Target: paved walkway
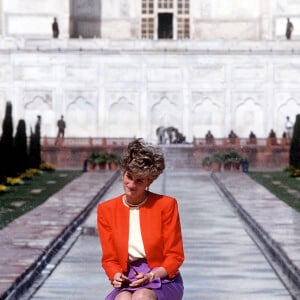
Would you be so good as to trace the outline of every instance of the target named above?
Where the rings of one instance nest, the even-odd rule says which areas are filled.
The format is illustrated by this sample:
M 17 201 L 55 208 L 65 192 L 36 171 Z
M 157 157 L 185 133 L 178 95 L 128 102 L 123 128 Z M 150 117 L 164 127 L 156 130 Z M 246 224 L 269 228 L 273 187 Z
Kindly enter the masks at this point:
M 275 258 L 281 260 L 294 278 L 299 278 L 300 258 L 299 244 L 300 215 L 277 199 L 243 173 L 219 173 L 211 177 L 209 173 L 192 170 L 175 170 L 166 174 L 153 184 L 152 190 L 176 196 L 179 203 L 184 239 L 186 260 L 181 270 L 185 281 L 185 299 L 247 299 L 292 299 L 282 282 L 278 279 L 267 261 L 257 248 L 256 243 L 264 250 L 273 249 Z M 68 224 L 74 220 L 112 176 L 112 173 L 88 172 L 52 197 L 38 209 L 17 220 L 0 233 L 1 268 L 0 273 L 0 295 L 31 265 L 43 254 L 48 246 L 62 230 L 68 231 Z M 90 299 L 103 299 L 109 290 L 110 286 L 100 266 L 100 250 L 98 238 L 95 234 L 95 209 L 93 209 L 89 217 L 83 224 L 83 234 L 77 234 L 78 238 L 59 266 L 53 272 L 54 266 L 48 263 L 42 274 L 54 272 L 31 299 Z M 104 200 L 122 192 L 120 179 L 105 194 Z M 253 242 L 252 230 L 261 234 L 263 240 Z M 251 230 L 241 221 L 236 212 L 250 225 Z M 299 293 L 294 288 L 295 299 L 300 299 Z M 24 296 L 6 299 L 28 299 Z
M 0 300 L 5 299 L 9 295 L 13 295 L 20 290 L 27 288 L 29 282 L 35 278 L 48 263 L 48 261 L 56 252 L 60 246 L 71 234 L 95 205 L 98 196 L 105 192 L 116 174 L 109 172 L 104 173 L 98 172 L 88 172 L 67 185 L 61 190 L 52 196 L 43 204 L 11 223 L 0 232 Z M 20 285 L 17 290 L 12 289 L 11 294 L 7 291 L 16 284 Z

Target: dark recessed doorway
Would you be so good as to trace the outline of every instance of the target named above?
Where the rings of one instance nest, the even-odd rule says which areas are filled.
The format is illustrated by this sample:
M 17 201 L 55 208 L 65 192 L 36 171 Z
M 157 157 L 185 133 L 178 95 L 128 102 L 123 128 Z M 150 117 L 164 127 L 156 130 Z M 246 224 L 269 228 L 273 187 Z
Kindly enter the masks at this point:
M 171 13 L 159 13 L 158 16 L 158 38 L 161 39 L 172 39 L 173 37 L 173 14 Z

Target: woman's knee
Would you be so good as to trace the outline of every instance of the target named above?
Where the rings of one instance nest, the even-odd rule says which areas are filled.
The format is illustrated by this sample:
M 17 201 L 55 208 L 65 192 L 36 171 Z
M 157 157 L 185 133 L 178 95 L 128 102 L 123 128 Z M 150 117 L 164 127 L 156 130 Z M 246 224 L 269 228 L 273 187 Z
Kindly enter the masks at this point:
M 140 289 L 134 292 L 132 296 L 132 300 L 157 300 L 157 297 L 154 291 L 149 289 L 143 288 L 144 289 Z
M 125 291 L 123 292 L 122 292 L 115 297 L 115 300 L 131 300 L 132 298 L 132 293 Z

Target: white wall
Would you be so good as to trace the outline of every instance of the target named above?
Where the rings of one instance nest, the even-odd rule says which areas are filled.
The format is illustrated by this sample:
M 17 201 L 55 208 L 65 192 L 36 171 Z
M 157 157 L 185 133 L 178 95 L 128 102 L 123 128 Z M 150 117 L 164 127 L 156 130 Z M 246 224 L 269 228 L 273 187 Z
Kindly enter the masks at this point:
M 56 123 L 62 113 L 67 123 L 66 136 L 73 137 L 91 136 L 96 137 L 124 137 L 141 136 L 150 140 L 156 140 L 155 130 L 159 126 L 174 126 L 187 137 L 187 141 L 192 141 L 193 136 L 203 137 L 209 129 L 217 137 L 227 136 L 231 128 L 241 137 L 247 137 L 252 129 L 258 137 L 266 137 L 272 127 L 280 137 L 283 132 L 286 114 L 293 119 L 300 110 L 300 52 L 299 45 L 290 41 L 283 41 L 279 43 L 233 43 L 171 42 L 158 42 L 150 41 L 141 43 L 118 41 L 106 41 L 93 39 L 63 44 L 51 41 L 53 47 L 42 47 L 37 51 L 27 47 L 9 52 L 0 50 L 0 100 L 2 104 L 8 100 L 12 100 L 15 126 L 19 118 L 25 118 L 28 130 L 34 125 L 38 114 L 42 116 L 42 134 L 53 138 L 57 132 Z M 4 116 L 4 105 L 0 105 L 0 121 Z M 6 46 L 0 43 L 0 49 Z M 78 45 L 82 48 L 80 52 Z
M 2 0 L 0 6 L 0 33 L 5 37 L 28 38 L 51 38 L 51 24 L 54 16 L 57 17 L 61 33 L 60 38 L 68 38 L 74 29 L 74 19 L 71 13 L 81 12 L 82 16 L 76 16 L 82 35 L 87 34 L 90 38 L 94 31 L 96 36 L 105 39 L 140 39 L 141 1 L 113 0 L 96 2 L 92 0 L 72 0 L 74 11 L 67 0 Z M 293 39 L 300 40 L 300 0 L 254 0 L 250 1 L 232 0 L 190 0 L 190 38 L 203 41 L 222 40 L 254 41 L 267 40 L 280 40 L 285 39 L 286 18 L 290 17 L 295 26 L 295 30 L 293 34 Z
M 23 1 L 25 0 L 2 0 L 3 36 L 8 37 L 20 37 L 24 38 L 28 37 L 43 38 L 48 38 L 52 36 L 52 29 L 51 25 L 54 17 L 57 17 L 59 25 L 61 38 L 65 38 L 69 36 L 69 1 L 63 0 L 45 0 L 41 1 L 37 0 Z

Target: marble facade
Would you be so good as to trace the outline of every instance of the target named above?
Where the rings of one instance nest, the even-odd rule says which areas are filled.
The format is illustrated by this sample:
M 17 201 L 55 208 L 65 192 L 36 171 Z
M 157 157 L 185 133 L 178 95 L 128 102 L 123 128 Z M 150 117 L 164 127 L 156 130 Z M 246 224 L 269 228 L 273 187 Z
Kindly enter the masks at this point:
M 28 49 L 1 51 L 0 58 L 0 116 L 4 116 L 5 101 L 11 101 L 13 105 L 14 121 L 24 118 L 28 127 L 33 126 L 38 114 L 42 116 L 42 134 L 53 138 L 57 131 L 56 123 L 62 113 L 67 123 L 66 135 L 70 137 L 126 137 L 141 136 L 150 140 L 156 140 L 156 128 L 160 126 L 175 126 L 190 142 L 193 137 L 203 137 L 207 131 L 211 130 L 215 137 L 225 137 L 232 128 L 240 137 L 247 137 L 252 129 L 258 137 L 266 137 L 271 129 L 275 130 L 279 137 L 283 133 L 285 118 L 288 114 L 293 121 L 296 114 L 300 112 L 300 55 L 296 43 L 294 50 L 277 48 L 277 44 L 252 44 L 253 50 L 249 50 L 250 43 L 228 44 L 222 43 L 203 46 L 201 42 L 187 42 L 174 50 L 172 42 L 146 42 L 139 46 L 134 42 L 125 42 L 113 44 L 109 41 L 97 40 L 90 41 L 94 46 L 89 45 L 89 40 L 84 40 L 77 45 L 83 48 L 76 48 L 74 44 L 68 44 L 63 48 L 59 41 L 50 41 L 53 48 L 41 48 L 37 51 Z
M 123 0 L 111 0 L 107 1 L 97 0 L 5 0 L 0 1 L 0 36 L 7 38 L 48 38 L 52 37 L 51 26 L 53 17 L 57 17 L 60 29 L 60 38 L 66 38 L 75 37 L 113 39 L 141 39 L 141 12 L 142 0 L 129 1 Z M 230 0 L 173 0 L 174 4 L 172 9 L 154 7 L 154 25 L 157 30 L 159 13 L 169 12 L 174 15 L 174 28 L 177 28 L 176 19 L 178 15 L 176 5 L 178 1 L 188 2 L 190 7 L 188 17 L 190 21 L 190 39 L 210 41 L 215 40 L 280 40 L 285 39 L 286 18 L 290 18 L 295 26 L 293 37 L 300 40 L 300 17 L 299 13 L 300 7 L 300 0 L 254 0 L 250 1 Z M 155 5 L 156 1 L 169 2 L 165 0 L 153 0 Z M 153 39 L 157 39 L 156 32 Z M 172 38 L 176 40 L 176 35 Z
M 245 1 L 232 0 L 228 1 L 210 0 L 200 1 L 190 0 L 190 40 L 141 40 L 139 34 L 139 13 L 140 1 L 101 0 L 77 1 L 44 0 L 42 5 L 39 0 L 2 0 L 0 4 L 0 108 L 0 121 L 4 118 L 5 101 L 12 101 L 15 126 L 19 119 L 25 119 L 28 133 L 35 123 L 37 114 L 42 116 L 42 135 L 55 138 L 57 131 L 56 123 L 62 113 L 67 123 L 66 136 L 73 137 L 143 137 L 151 141 L 156 141 L 156 129 L 160 126 L 174 126 L 185 135 L 188 143 L 195 137 L 203 137 L 209 129 L 217 137 L 225 137 L 232 128 L 240 137 L 247 137 L 251 130 L 259 137 L 266 137 L 272 128 L 280 137 L 284 130 L 285 117 L 289 115 L 293 119 L 300 110 L 300 17 L 294 14 L 300 7 L 300 0 L 255 0 L 251 2 L 251 10 Z M 292 41 L 286 41 L 284 35 L 286 16 L 290 16 L 295 26 Z M 58 18 L 61 33 L 59 39 L 51 39 L 51 23 L 54 15 Z

